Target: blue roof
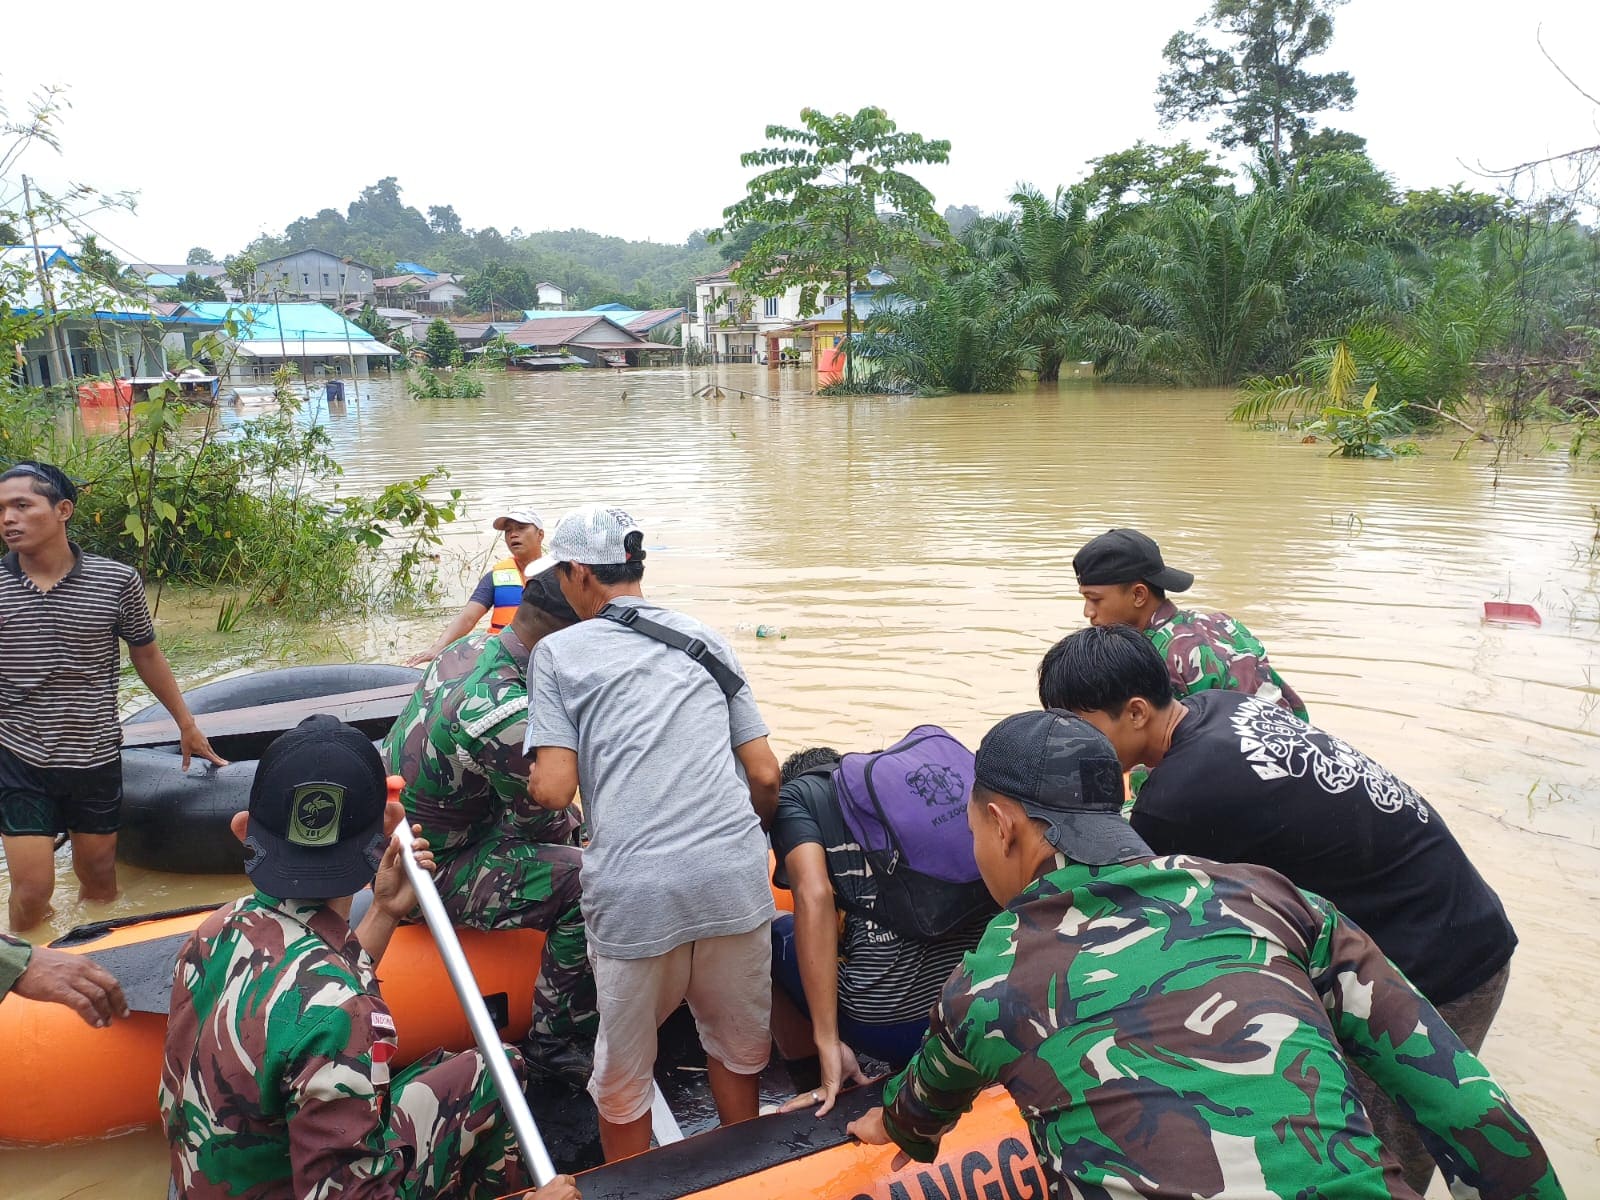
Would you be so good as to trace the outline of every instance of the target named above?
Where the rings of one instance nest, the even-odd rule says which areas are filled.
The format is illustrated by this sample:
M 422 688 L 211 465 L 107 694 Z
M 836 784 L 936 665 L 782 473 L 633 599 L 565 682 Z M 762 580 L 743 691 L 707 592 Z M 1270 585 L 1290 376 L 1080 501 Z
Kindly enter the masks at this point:
M 38 244 L 37 249 L 43 257 L 43 266 L 49 267 L 62 262 L 77 273 L 82 273 L 81 268 L 71 256 L 59 245 Z M 35 250 L 35 245 L 10 244 L 12 245 L 0 245 L 0 251 L 26 251 L 30 264 Z
M 853 295 L 853 309 L 855 322 L 859 322 L 881 309 L 914 304 L 908 297 L 896 293 L 858 292 Z M 832 322 L 843 322 L 845 313 L 845 303 L 842 299 L 828 306 L 809 320 Z
M 171 288 L 181 286 L 184 277 L 165 273 L 153 273 L 145 277 L 145 282 L 148 286 L 158 288 Z
M 610 302 L 593 306 L 587 311 L 596 312 L 620 312 L 639 311 L 637 310 L 631 310 L 625 305 L 619 302 Z
M 306 302 L 295 303 L 234 305 L 224 302 L 197 302 L 184 305 L 185 310 L 197 316 L 220 322 L 231 316 L 239 323 L 238 339 L 242 341 L 277 341 L 280 337 L 290 341 L 371 341 L 373 336 L 322 304 Z
M 415 262 L 402 261 L 395 264 L 397 274 L 413 274 L 428 278 L 436 277 L 438 273 Z

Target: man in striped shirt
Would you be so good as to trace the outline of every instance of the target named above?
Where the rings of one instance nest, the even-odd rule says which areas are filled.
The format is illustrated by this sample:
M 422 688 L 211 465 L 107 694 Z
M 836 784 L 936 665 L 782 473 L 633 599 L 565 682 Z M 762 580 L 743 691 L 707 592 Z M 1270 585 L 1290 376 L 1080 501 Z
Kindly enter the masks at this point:
M 9 921 L 13 931 L 31 929 L 48 917 L 55 881 L 54 836 L 69 833 L 81 900 L 108 901 L 117 896 L 115 853 L 121 801 L 121 732 L 117 711 L 120 639 L 126 642 L 135 671 L 180 727 L 184 770 L 194 756 L 224 766 L 191 716 L 167 661 L 157 645 L 141 579 L 130 567 L 80 550 L 66 533 L 78 492 L 64 472 L 46 463 L 21 462 L 0 474 L 0 530 L 7 550 L 0 562 L 0 832 L 10 877 Z
M 782 766 L 778 806 L 770 832 L 777 863 L 776 881 L 792 889 L 794 915 L 782 914 L 772 923 L 774 997 L 787 999 L 805 1021 L 793 1022 L 781 1002 L 774 1007 L 774 1026 L 782 1052 L 790 1058 L 808 1052 L 804 1038 L 806 1020 L 819 1062 L 821 1088 L 790 1101 L 789 1109 L 818 1104 L 818 1116 L 829 1112 L 842 1086 L 865 1080 L 854 1054 L 858 1050 L 899 1070 L 913 1056 L 927 1032 L 930 1012 L 952 970 L 977 943 L 987 924 L 987 913 L 935 940 L 913 940 L 871 917 L 879 890 L 861 847 L 847 825 L 829 771 L 840 763 L 839 752 L 820 746 L 793 754 Z M 966 829 L 953 823 L 951 836 L 967 838 Z

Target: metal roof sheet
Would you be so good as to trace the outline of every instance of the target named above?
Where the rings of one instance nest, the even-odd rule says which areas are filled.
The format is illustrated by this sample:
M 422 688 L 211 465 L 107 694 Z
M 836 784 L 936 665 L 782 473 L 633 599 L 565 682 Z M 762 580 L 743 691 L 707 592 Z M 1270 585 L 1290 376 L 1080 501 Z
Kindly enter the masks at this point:
M 184 306 L 192 314 L 221 322 L 231 316 L 239 325 L 238 340 L 242 342 L 282 338 L 292 341 L 362 341 L 371 339 L 369 334 L 324 305 L 311 302 L 273 304 L 265 303 L 233 305 L 225 302 L 195 302 Z

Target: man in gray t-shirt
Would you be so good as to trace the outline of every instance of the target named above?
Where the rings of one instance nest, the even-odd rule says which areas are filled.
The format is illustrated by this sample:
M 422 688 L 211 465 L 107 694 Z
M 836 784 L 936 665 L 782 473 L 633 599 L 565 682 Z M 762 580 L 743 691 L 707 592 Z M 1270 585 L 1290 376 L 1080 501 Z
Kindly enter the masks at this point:
M 562 592 L 583 621 L 543 639 L 531 657 L 527 747 L 538 750 L 528 789 L 537 803 L 552 810 L 570 806 L 580 786 L 591 835 L 582 870 L 583 908 L 595 970 L 600 1026 L 589 1089 L 599 1110 L 602 1141 L 608 1160 L 647 1150 L 657 1027 L 686 998 L 708 1054 L 712 1090 L 725 1125 L 757 1115 L 757 1077 L 768 1061 L 770 1008 L 770 924 L 775 912 L 767 879 L 767 847 L 762 831 L 776 809 L 780 771 L 748 684 L 728 696 L 705 665 L 687 652 L 600 613 L 623 610 L 699 642 L 734 673 L 739 665 L 723 638 L 700 622 L 644 600 L 642 534 L 623 510 L 591 505 L 570 513 L 557 525 L 536 568 L 557 570 Z

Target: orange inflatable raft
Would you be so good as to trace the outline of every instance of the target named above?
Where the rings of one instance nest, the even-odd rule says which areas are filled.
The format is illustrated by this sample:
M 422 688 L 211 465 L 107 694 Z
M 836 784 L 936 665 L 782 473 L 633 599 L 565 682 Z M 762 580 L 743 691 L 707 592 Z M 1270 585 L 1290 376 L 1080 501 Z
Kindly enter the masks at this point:
M 59 948 L 93 955 L 116 974 L 136 1012 L 104 1029 L 92 1028 L 66 1007 L 9 996 L 0 1005 L 0 1143 L 41 1144 L 103 1136 L 158 1121 L 157 1099 L 166 1024 L 166 997 L 180 943 L 211 912 L 210 908 L 124 925 Z M 397 929 L 378 971 L 382 992 L 395 1017 L 399 1041 L 398 1064 L 406 1064 L 436 1048 L 463 1049 L 473 1044 L 470 1030 L 428 929 L 419 925 Z M 459 935 L 479 984 L 507 1040 L 514 1043 L 527 1033 L 544 934 L 522 930 L 487 933 L 460 929 Z

